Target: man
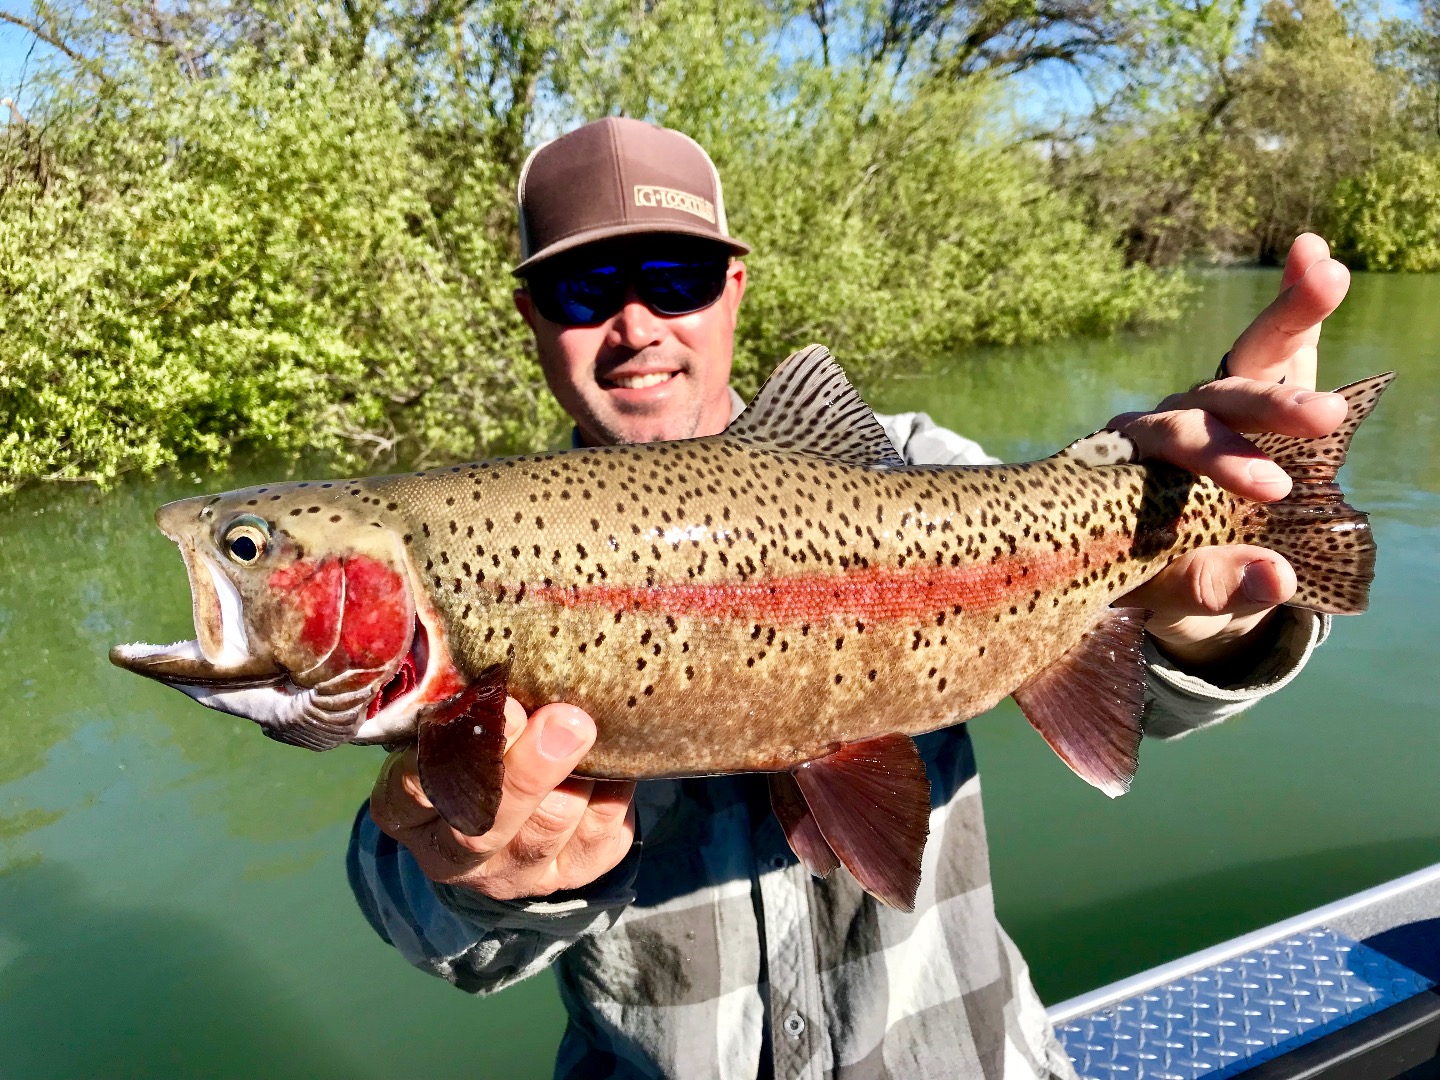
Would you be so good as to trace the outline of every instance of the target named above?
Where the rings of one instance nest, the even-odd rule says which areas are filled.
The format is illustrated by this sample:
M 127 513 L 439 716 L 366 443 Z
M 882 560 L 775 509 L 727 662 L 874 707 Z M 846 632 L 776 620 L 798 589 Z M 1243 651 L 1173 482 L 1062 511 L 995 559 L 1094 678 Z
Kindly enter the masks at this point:
M 572 705 L 549 704 L 528 715 L 511 699 L 503 797 L 492 831 L 475 839 L 449 829 L 420 793 L 412 751 L 391 755 L 357 821 L 349 863 L 352 886 L 372 925 L 413 963 L 475 993 L 499 989 L 554 962 L 571 1020 L 556 1069 L 564 1077 L 1072 1076 L 1017 952 L 994 918 L 975 764 L 964 725 L 917 739 L 932 783 L 932 814 L 921 889 L 913 915 L 881 907 L 844 872 L 815 880 L 796 862 L 768 808 L 763 777 L 723 777 L 631 784 L 570 778 L 595 738 L 594 721 Z M 533 153 L 519 182 L 522 253 L 515 304 L 531 328 L 550 387 L 575 422 L 576 443 L 596 445 L 716 435 L 742 407 L 728 387 L 735 324 L 746 282 L 743 244 L 728 235 L 719 178 L 704 151 L 686 137 L 634 121 L 610 119 L 583 127 Z M 1148 658 L 1149 734 L 1170 737 L 1225 718 L 1289 680 L 1324 633 L 1323 619 L 1277 606 L 1294 591 L 1294 575 L 1278 555 L 1260 548 L 1227 547 L 1185 556 L 1126 601 L 1153 610 Z M 1343 298 L 1348 277 L 1316 237 L 1302 237 L 1291 252 L 1281 297 L 1236 341 L 1227 378 L 1169 399 L 1154 413 L 1116 418 L 1149 456 L 1169 459 L 1252 499 L 1282 498 L 1290 481 L 1237 431 L 1321 435 L 1339 425 L 1346 408 L 1336 395 L 1312 394 L 1319 324 Z M 897 447 L 911 463 L 988 462 L 978 447 L 914 414 L 881 419 Z

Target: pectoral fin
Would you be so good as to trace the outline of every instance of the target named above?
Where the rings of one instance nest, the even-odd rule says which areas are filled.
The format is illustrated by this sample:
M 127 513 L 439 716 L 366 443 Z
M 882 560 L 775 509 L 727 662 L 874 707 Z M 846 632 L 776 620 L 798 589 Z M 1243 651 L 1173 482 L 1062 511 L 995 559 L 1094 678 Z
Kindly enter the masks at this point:
M 837 863 L 845 866 L 865 890 L 890 907 L 912 912 L 921 874 L 921 862 L 928 832 L 930 789 L 923 762 L 911 737 L 893 733 L 849 744 L 822 758 L 802 764 L 771 782 L 772 803 L 798 856 L 807 867 L 823 876 Z
M 447 823 L 460 832 L 473 836 L 483 835 L 492 826 L 501 796 L 504 772 L 503 759 L 506 743 L 505 707 L 509 669 L 508 664 L 500 664 L 485 671 L 457 695 L 423 709 L 418 718 L 418 768 L 421 785 L 427 797 Z
M 1144 627 L 1149 612 L 1128 608 L 1109 609 L 1069 652 L 1012 694 L 1024 714 L 1066 764 L 1080 777 L 1114 798 L 1129 789 L 1138 763 L 1145 672 L 1143 654 Z

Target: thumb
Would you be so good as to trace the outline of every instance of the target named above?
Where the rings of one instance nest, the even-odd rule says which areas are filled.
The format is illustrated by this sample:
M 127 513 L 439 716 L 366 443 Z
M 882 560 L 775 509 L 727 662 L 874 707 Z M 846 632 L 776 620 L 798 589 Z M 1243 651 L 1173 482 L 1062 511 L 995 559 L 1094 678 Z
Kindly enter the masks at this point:
M 1294 594 L 1296 587 L 1294 571 L 1282 556 L 1266 548 L 1244 545 L 1231 545 L 1200 549 L 1183 556 L 1156 577 L 1127 596 L 1124 602 L 1127 606 L 1145 607 L 1152 611 L 1151 630 L 1164 634 L 1162 626 L 1193 616 L 1224 616 L 1241 617 L 1258 613 L 1285 602 Z

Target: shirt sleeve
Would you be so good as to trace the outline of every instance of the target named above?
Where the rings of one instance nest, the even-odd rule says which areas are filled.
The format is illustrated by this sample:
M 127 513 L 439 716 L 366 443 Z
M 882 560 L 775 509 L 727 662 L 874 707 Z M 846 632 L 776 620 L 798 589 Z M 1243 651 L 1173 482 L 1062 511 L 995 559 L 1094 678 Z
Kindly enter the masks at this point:
M 380 831 L 371 818 L 368 800 L 360 809 L 353 825 L 347 857 L 347 877 L 362 912 L 376 933 L 415 966 L 470 993 L 485 994 L 501 990 L 548 967 L 571 943 L 610 928 L 634 898 L 632 887 L 638 869 L 641 844 L 638 839 L 622 863 L 584 889 L 550 896 L 540 900 L 496 901 L 467 889 L 434 883 L 424 875 L 408 849 Z
M 1185 671 L 1160 653 L 1149 638 L 1144 648 L 1147 668 L 1145 736 L 1167 741 L 1222 722 L 1289 684 L 1300 672 L 1312 653 L 1328 637 L 1332 618 L 1306 610 L 1282 607 L 1275 616 L 1279 620 L 1274 647 L 1237 681 L 1221 687 Z
M 1221 687 L 1186 671 L 1160 654 L 1151 638 L 1145 644 L 1147 709 L 1144 720 L 1145 736 L 1164 740 L 1177 738 L 1228 719 L 1290 683 L 1299 674 L 1312 653 L 1328 636 L 1331 618 L 1308 611 L 1283 607 L 1278 613 L 1275 646 L 1237 681 Z M 938 425 L 925 412 L 876 416 L 900 454 L 908 464 L 940 464 L 971 465 L 999 463 L 974 442 Z

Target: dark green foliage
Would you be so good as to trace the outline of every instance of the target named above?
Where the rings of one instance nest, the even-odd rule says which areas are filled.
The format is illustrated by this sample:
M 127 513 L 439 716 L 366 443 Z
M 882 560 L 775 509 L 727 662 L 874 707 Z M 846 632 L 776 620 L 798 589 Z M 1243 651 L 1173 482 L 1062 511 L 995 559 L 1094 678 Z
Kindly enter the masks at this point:
M 1057 175 L 1089 195 L 1098 218 L 1125 232 L 1129 257 L 1158 266 L 1197 256 L 1272 263 L 1282 260 L 1295 234 L 1311 229 L 1329 237 L 1339 257 L 1371 269 L 1438 269 L 1434 239 L 1440 151 L 1440 64 L 1434 0 L 1424 0 L 1418 19 L 1383 19 L 1366 6 L 1339 0 L 1266 0 L 1252 25 L 1242 0 L 1159 5 L 1149 31 L 1135 35 L 1118 90 L 1074 133 Z
M 755 247 L 737 354 L 737 383 L 747 390 L 788 350 L 824 340 L 862 377 L 970 346 L 1101 332 L 1174 313 L 1181 283 L 1125 262 L 1115 233 L 1092 229 L 1083 201 L 1053 184 L 1043 157 L 997 121 L 1008 101 L 1000 77 L 1044 60 L 1016 11 L 977 37 L 956 14 L 891 25 L 861 6 L 796 13 L 753 0 L 725 0 L 702 11 L 676 0 L 643 7 L 591 0 L 560 8 L 519 0 L 481 3 L 245 4 L 220 1 L 153 11 L 141 25 L 128 5 L 35 6 L 32 29 L 55 48 L 53 71 L 15 110 L 0 147 L 0 492 L 38 478 L 108 480 L 196 455 L 214 461 L 240 446 L 329 455 L 339 467 L 381 467 L 546 446 L 564 429 L 511 304 L 515 175 L 530 145 L 582 118 L 621 111 L 678 126 L 710 147 L 726 178 L 733 228 Z M 1097 49 L 1112 25 L 1097 17 L 1086 32 Z

